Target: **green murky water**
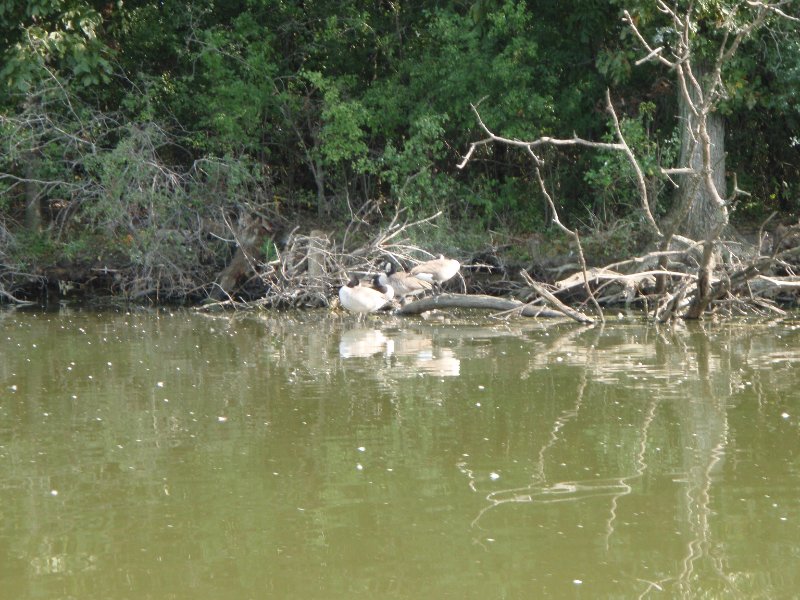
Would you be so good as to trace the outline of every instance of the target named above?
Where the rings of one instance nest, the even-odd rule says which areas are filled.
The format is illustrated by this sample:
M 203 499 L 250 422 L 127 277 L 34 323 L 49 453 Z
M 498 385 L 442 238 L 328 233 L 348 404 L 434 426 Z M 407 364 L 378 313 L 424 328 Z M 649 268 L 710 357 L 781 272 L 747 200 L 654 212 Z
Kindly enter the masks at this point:
M 0 597 L 10 599 L 485 598 L 779 598 L 796 596 L 800 586 L 800 331 L 793 321 L 658 328 L 629 320 L 590 329 L 566 322 L 494 322 L 481 313 L 428 321 L 375 317 L 360 325 L 353 318 L 317 313 L 242 317 L 150 312 L 121 313 L 0 311 Z

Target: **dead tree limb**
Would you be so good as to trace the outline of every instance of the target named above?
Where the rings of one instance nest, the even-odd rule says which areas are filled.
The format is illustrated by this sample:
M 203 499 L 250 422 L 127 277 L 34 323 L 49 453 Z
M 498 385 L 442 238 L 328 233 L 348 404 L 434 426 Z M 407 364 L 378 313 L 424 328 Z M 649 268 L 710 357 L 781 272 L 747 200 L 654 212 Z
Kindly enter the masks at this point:
M 405 316 L 416 315 L 443 308 L 481 309 L 501 311 L 518 311 L 521 316 L 530 317 L 560 317 L 562 313 L 539 307 L 535 307 L 513 299 L 507 299 L 490 296 L 474 294 L 440 294 L 407 303 L 399 309 L 396 314 Z
M 725 277 L 716 283 L 711 282 L 722 233 L 728 225 L 730 208 L 740 191 L 736 184 L 730 197 L 725 197 L 725 182 L 714 181 L 720 170 L 714 161 L 712 150 L 714 146 L 709 129 L 709 120 L 726 93 L 722 73 L 724 65 L 731 60 L 745 39 L 764 24 L 767 18 L 774 14 L 795 20 L 782 11 L 783 2 L 775 3 L 748 1 L 747 5 L 755 12 L 744 24 L 740 21 L 741 6 L 736 6 L 722 15 L 724 22 L 720 27 L 723 34 L 709 71 L 694 65 L 695 51 L 693 44 L 695 22 L 692 4 L 683 12 L 661 0 L 657 0 L 657 8 L 670 18 L 677 42 L 670 58 L 665 56 L 661 48 L 652 48 L 628 11 L 624 11 L 623 21 L 627 24 L 647 54 L 636 63 L 651 62 L 660 63 L 675 72 L 682 99 L 686 108 L 685 153 L 681 158 L 689 163 L 674 169 L 663 170 L 665 175 L 681 173 L 688 191 L 682 195 L 683 202 L 663 238 L 660 250 L 667 252 L 673 235 L 689 216 L 696 201 L 698 188 L 703 190 L 702 199 L 707 204 L 711 222 L 704 229 L 701 243 L 702 253 L 698 271 L 698 280 L 684 318 L 700 319 L 714 300 L 731 288 Z M 659 291 L 666 292 L 663 277 L 659 282 Z M 658 264 L 663 270 L 666 265 L 666 256 Z
M 0 297 L 6 298 L 9 301 L 19 306 L 30 306 L 35 304 L 35 302 L 26 300 L 20 299 L 8 292 L 0 285 Z
M 538 294 L 543 298 L 558 311 L 580 323 L 587 324 L 593 323 L 592 319 L 569 307 L 564 304 L 543 286 L 536 283 L 525 270 L 521 270 L 521 274 L 526 283 Z M 602 311 L 600 314 L 602 318 Z
M 558 213 L 551 197 L 547 190 L 539 169 L 538 165 L 534 167 L 536 176 L 541 190 L 549 205 L 553 215 L 552 219 L 555 224 L 570 237 L 572 238 L 575 243 L 581 265 L 585 290 L 592 303 L 601 322 L 605 321 L 603 313 L 590 287 L 587 272 L 587 266 L 583 250 L 577 230 L 572 230 L 563 225 L 560 220 Z M 528 276 L 529 284 L 533 284 L 533 280 Z M 559 311 L 563 308 L 554 305 Z M 523 270 L 523 278 L 527 275 Z M 581 322 L 586 322 L 579 319 L 575 319 Z M 584 319 L 589 318 L 581 315 Z M 573 318 L 577 317 L 569 314 Z
M 647 204 L 647 197 L 642 174 L 634 156 L 623 137 L 610 100 L 610 96 L 607 91 L 607 108 L 613 114 L 621 142 L 617 143 L 596 142 L 580 138 L 576 135 L 569 139 L 561 139 L 544 136 L 532 141 L 524 141 L 498 136 L 489 129 L 483 121 L 475 104 L 471 106 L 481 128 L 488 137 L 472 143 L 462 162 L 457 165 L 459 169 L 464 169 L 477 147 L 495 142 L 522 148 L 531 156 L 534 162 L 534 171 L 541 191 L 552 213 L 552 222 L 574 241 L 584 275 L 585 288 L 588 296 L 592 303 L 600 320 L 604 321 L 603 312 L 592 292 L 586 276 L 587 267 L 583 250 L 578 232 L 567 228 L 561 221 L 556 207 L 541 175 L 540 166 L 544 163 L 534 151 L 537 147 L 546 145 L 561 146 L 572 146 L 576 145 L 589 147 L 597 149 L 607 149 L 624 152 L 634 164 L 636 172 L 641 178 L 643 194 L 642 201 L 657 233 L 658 229 Z

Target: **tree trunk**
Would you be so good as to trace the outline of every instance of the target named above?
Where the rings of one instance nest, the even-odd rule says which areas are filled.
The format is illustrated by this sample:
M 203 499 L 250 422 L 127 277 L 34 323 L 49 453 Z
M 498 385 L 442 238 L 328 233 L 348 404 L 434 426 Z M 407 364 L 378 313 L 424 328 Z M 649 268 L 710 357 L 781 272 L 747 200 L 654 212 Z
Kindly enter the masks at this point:
M 39 187 L 34 180 L 37 172 L 36 165 L 37 159 L 33 152 L 29 152 L 25 158 L 24 171 L 25 183 L 24 181 L 25 203 L 25 228 L 30 232 L 39 232 L 41 229 L 42 218 L 41 203 L 39 195 Z
M 42 215 L 40 193 L 39 185 L 35 182 L 38 172 L 38 155 L 35 149 L 36 143 L 36 137 L 33 133 L 30 142 L 30 150 L 23 154 L 23 167 L 25 202 L 25 217 L 24 221 L 25 227 L 29 232 L 37 232 L 41 231 Z M 25 102 L 25 110 L 30 114 L 35 114 L 34 107 L 34 99 L 28 98 Z
M 520 316 L 531 317 L 562 317 L 563 313 L 541 307 L 535 307 L 514 299 L 507 299 L 484 295 L 474 294 L 441 294 L 410 302 L 398 309 L 396 314 L 406 316 L 420 314 L 437 309 L 450 308 L 483 309 L 501 311 L 519 311 Z
M 221 299 L 234 293 L 242 280 L 252 271 L 254 261 L 261 257 L 260 247 L 264 237 L 269 230 L 268 226 L 261 218 L 248 217 L 235 237 L 237 241 L 237 249 L 231 261 L 219 274 L 217 278 L 217 286 L 211 294 L 212 298 Z
M 675 218 L 679 220 L 677 230 L 693 240 L 705 240 L 713 233 L 724 216 L 720 214 L 721 207 L 715 202 L 703 178 L 704 169 L 703 144 L 699 123 L 703 116 L 693 114 L 684 96 L 680 93 L 679 100 L 680 107 L 681 141 L 680 166 L 693 168 L 696 174 L 680 176 Z M 718 112 L 709 112 L 705 117 L 705 127 L 710 143 L 710 167 L 712 171 L 712 181 L 719 195 L 724 198 L 726 194 L 724 134 L 725 134 L 725 120 Z M 703 84 L 707 71 L 707 67 L 695 68 L 696 79 Z M 688 85 L 693 102 L 698 109 L 702 103 L 695 90 Z
M 324 219 L 329 216 L 329 208 L 326 200 L 325 191 L 325 170 L 320 161 L 314 161 L 312 169 L 317 190 L 317 214 L 320 219 Z

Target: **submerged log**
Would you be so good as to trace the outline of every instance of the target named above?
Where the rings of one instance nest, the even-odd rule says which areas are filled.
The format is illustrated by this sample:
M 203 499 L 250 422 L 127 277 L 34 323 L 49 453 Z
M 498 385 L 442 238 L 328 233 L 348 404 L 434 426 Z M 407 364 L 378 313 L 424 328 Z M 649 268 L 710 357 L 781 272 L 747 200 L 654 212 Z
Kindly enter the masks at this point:
M 535 307 L 513 299 L 505 299 L 491 296 L 481 295 L 451 294 L 441 294 L 411 302 L 400 308 L 397 314 L 402 315 L 416 315 L 436 309 L 451 308 L 480 309 L 502 311 L 519 311 L 520 315 L 528 317 L 562 317 L 562 313 L 541 307 Z

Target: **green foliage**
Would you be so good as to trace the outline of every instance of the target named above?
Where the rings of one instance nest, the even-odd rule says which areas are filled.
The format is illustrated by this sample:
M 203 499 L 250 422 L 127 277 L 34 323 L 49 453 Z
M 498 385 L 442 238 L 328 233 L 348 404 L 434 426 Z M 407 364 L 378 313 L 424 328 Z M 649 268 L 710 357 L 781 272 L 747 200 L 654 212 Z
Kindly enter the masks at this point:
M 442 158 L 444 147 L 441 139 L 447 119 L 446 115 L 426 115 L 417 119 L 410 128 L 410 135 L 401 148 L 396 148 L 390 143 L 385 147 L 382 159 L 379 164 L 380 175 L 387 184 L 391 194 L 415 215 L 437 209 L 448 192 L 446 178 L 439 177 L 435 170 L 436 161 Z
M 800 144 L 797 140 L 797 133 L 800 129 L 800 98 L 796 92 L 800 87 L 800 39 L 797 35 L 797 25 L 783 20 L 776 20 L 770 23 L 769 31 L 746 41 L 742 50 L 726 69 L 728 98 L 721 108 L 729 124 L 726 142 L 729 153 L 726 167 L 737 174 L 740 188 L 747 190 L 751 195 L 743 199 L 733 217 L 761 220 L 773 210 L 785 215 L 796 215 L 800 201 Z
M 482 109 L 488 122 L 511 135 L 533 135 L 553 125 L 553 98 L 547 91 L 557 74 L 543 67 L 537 32 L 540 23 L 526 8 L 525 3 L 508 0 L 485 16 L 484 27 L 474 28 L 470 17 L 447 11 L 431 12 L 426 38 L 428 43 L 401 65 L 398 76 L 407 85 L 401 90 L 399 85 L 389 88 L 396 97 L 393 103 L 400 114 L 390 115 L 402 120 L 404 114 L 410 114 L 413 123 L 422 110 L 449 116 L 449 133 L 463 137 L 463 132 L 473 130 L 475 123 L 468 106 L 486 96 Z
M 63 243 L 60 249 L 60 252 L 64 259 L 68 261 L 76 261 L 89 256 L 92 250 L 93 241 L 84 235 L 80 235 L 74 239 L 70 239 Z
M 267 237 L 263 242 L 260 249 L 263 260 L 265 263 L 269 263 L 273 261 L 278 259 L 278 252 L 276 247 L 275 240 L 271 237 Z
M 496 228 L 514 233 L 537 231 L 544 229 L 547 212 L 544 207 L 544 202 L 537 183 L 531 178 L 516 177 L 492 181 L 482 181 L 475 191 L 482 196 L 486 213 L 485 224 L 487 228 Z
M 641 220 L 637 218 L 635 214 L 629 214 L 611 223 L 594 223 L 581 238 L 582 245 L 588 262 L 593 265 L 607 265 L 612 262 L 626 259 L 640 252 L 647 240 L 645 233 L 646 229 L 642 227 Z
M 368 116 L 367 111 L 360 102 L 344 99 L 343 85 L 322 75 L 318 72 L 303 71 L 299 74 L 321 95 L 322 99 L 319 116 L 321 123 L 316 151 L 328 164 L 335 164 L 350 160 L 356 167 L 363 166 L 369 151 L 364 139 L 366 135 L 364 129 Z
M 27 268 L 30 268 L 36 265 L 53 261 L 56 254 L 56 247 L 49 233 L 43 232 L 21 231 L 15 238 L 12 245 L 9 249 L 9 256 L 12 262 Z
M 590 215 L 599 222 L 608 225 L 623 217 L 637 212 L 641 205 L 634 168 L 625 154 L 617 151 L 596 152 L 590 162 L 592 166 L 584 175 L 584 179 L 591 187 L 592 206 L 586 206 Z M 622 133 L 633 152 L 646 179 L 651 208 L 655 214 L 665 214 L 665 199 L 660 197 L 665 183 L 659 169 L 665 165 L 672 165 L 681 147 L 676 131 L 670 136 L 659 140 L 653 130 L 655 106 L 651 101 L 640 104 L 637 118 L 623 118 L 620 122 Z M 604 137 L 604 141 L 616 142 L 616 134 L 609 132 Z
M 0 34 L 5 52 L 0 74 L 1 142 L 0 217 L 21 222 L 23 195 L 18 180 L 30 152 L 45 202 L 62 198 L 66 206 L 51 241 L 74 257 L 100 245 L 145 270 L 168 264 L 190 271 L 194 260 L 223 260 L 212 247 L 198 251 L 198 239 L 190 233 L 200 219 L 270 206 L 274 193 L 285 216 L 320 212 L 340 221 L 373 200 L 396 202 L 418 217 L 444 210 L 448 225 L 528 231 L 546 228 L 547 215 L 526 153 L 494 145 L 481 146 L 463 172 L 455 168 L 471 143 L 483 136 L 469 105 L 478 103 L 482 119 L 496 134 L 522 139 L 550 136 L 612 139 L 601 101 L 607 86 L 619 109 L 623 130 L 644 168 L 657 214 L 666 207 L 658 166 L 675 160 L 676 89 L 652 84 L 672 76 L 656 65 L 635 66 L 643 51 L 619 16 L 627 8 L 648 40 L 669 50 L 674 34 L 667 17 L 651 2 L 576 0 L 569 5 L 535 0 L 478 0 L 474 2 L 366 3 L 355 1 L 240 0 L 214 3 L 160 2 L 97 3 L 89 0 L 0 0 Z M 800 196 L 800 147 L 791 141 L 800 129 L 800 41 L 795 23 L 772 17 L 768 31 L 749 38 L 724 71 L 728 97 L 720 109 L 729 121 L 728 163 L 754 195 L 745 208 L 753 215 L 760 207 L 791 211 Z M 624 155 L 563 148 L 546 154 L 546 174 L 563 217 L 595 226 L 626 218 L 636 224 L 639 202 L 630 167 Z M 700 56 L 711 56 L 723 33 L 752 16 L 752 7 L 724 0 L 694 2 L 692 41 Z M 57 101 L 44 90 L 57 90 Z
M 633 52 L 623 49 L 618 49 L 604 48 L 598 54 L 596 61 L 596 66 L 599 72 L 617 84 L 627 81 L 631 75 L 633 67 Z
M 5 137 L 0 155 L 0 180 L 19 181 L 19 169 L 27 168 L 25 176 L 34 179 L 45 204 L 62 207 L 44 223 L 44 231 L 21 231 L 8 255 L 18 264 L 44 266 L 63 259 L 107 265 L 109 261 L 118 269 L 127 269 L 130 280 L 143 289 L 192 289 L 214 276 L 204 272 L 210 268 L 215 273 L 225 259 L 227 248 L 218 238 L 208 238 L 201 233 L 204 222 L 214 223 L 248 205 L 252 211 L 270 211 L 269 179 L 256 162 L 243 159 L 206 157 L 186 168 L 168 164 L 163 157 L 170 156 L 175 139 L 156 122 L 120 122 L 80 104 L 75 97 L 66 99 L 57 94 L 42 93 L 19 114 L 4 120 Z M 24 194 L 11 201 L 10 212 L 24 212 Z M 40 148 L 39 152 L 17 153 L 16 149 Z
M 61 1 L 37 0 L 21 3 L 14 0 L 3 0 L 0 4 L 0 31 L 8 46 L 3 56 L 3 66 L 0 70 L 0 80 L 5 88 L 0 96 L 12 93 L 24 93 L 29 91 L 37 78 L 44 75 L 43 67 L 70 76 L 74 86 L 87 87 L 109 82 L 112 71 L 110 49 L 98 35 L 103 25 L 103 16 L 88 3 L 80 0 L 65 0 Z

